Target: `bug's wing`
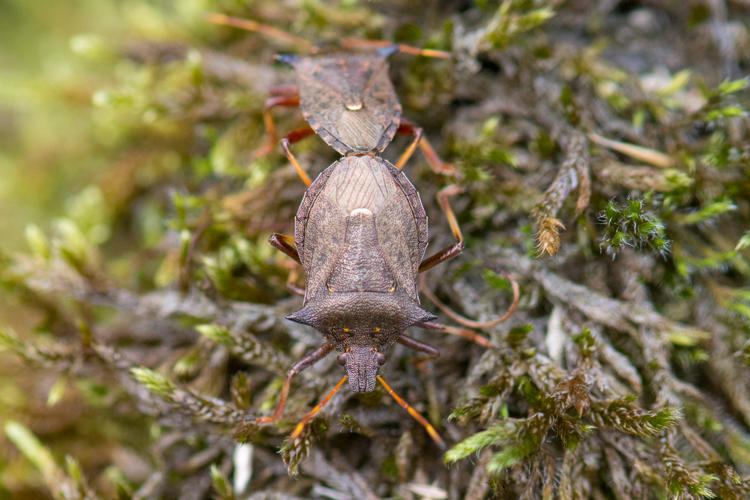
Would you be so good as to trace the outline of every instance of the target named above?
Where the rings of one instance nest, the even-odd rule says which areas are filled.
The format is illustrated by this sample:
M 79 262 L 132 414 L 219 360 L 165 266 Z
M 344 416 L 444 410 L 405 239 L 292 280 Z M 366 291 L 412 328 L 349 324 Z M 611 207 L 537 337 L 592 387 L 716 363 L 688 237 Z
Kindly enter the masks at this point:
M 304 197 L 295 219 L 295 239 L 299 256 L 306 274 L 306 289 L 305 302 L 311 297 L 325 289 L 326 282 L 331 273 L 337 257 L 341 253 L 345 238 L 345 221 L 346 215 L 337 204 L 327 193 L 329 179 L 343 161 L 339 161 L 330 166 L 319 175 L 305 193 Z
M 372 158 L 371 161 L 379 163 L 381 169 L 386 172 L 392 185 L 388 198 L 377 216 L 377 230 L 381 253 L 395 276 L 400 288 L 418 303 L 418 286 L 417 279 L 419 265 L 424 255 L 427 245 L 427 217 L 417 191 L 402 172 L 386 161 L 380 158 Z
M 427 219 L 418 194 L 404 174 L 382 158 L 366 156 L 342 158 L 323 172 L 313 183 L 306 193 L 296 219 L 295 234 L 299 254 L 307 276 L 307 289 L 306 300 L 321 292 L 326 293 L 330 278 L 338 261 L 346 251 L 347 218 L 351 218 L 357 209 L 365 209 L 373 215 L 376 236 L 367 252 L 371 254 L 358 271 L 364 276 L 375 271 L 372 266 L 384 262 L 389 272 L 395 280 L 398 289 L 402 290 L 412 298 L 418 301 L 416 275 L 427 244 Z
M 372 234 L 372 241 L 366 244 L 361 241 L 347 243 L 347 232 L 356 228 L 349 228 L 356 209 L 365 209 L 373 216 L 376 225 L 379 212 L 394 189 L 394 184 L 389 173 L 368 157 L 344 157 L 321 173 L 308 189 L 298 212 L 295 225 L 295 236 L 299 255 L 307 276 L 306 301 L 318 294 L 333 291 L 331 280 L 335 270 L 339 271 L 349 247 L 361 247 L 360 253 L 366 257 L 348 276 L 351 285 L 359 283 L 356 288 L 369 289 L 368 276 L 382 279 L 382 274 L 375 269 L 382 260 L 378 255 L 377 235 Z M 373 284 L 380 279 L 373 279 Z
M 354 152 L 382 151 L 392 139 L 399 125 L 401 108 L 388 75 L 387 62 L 380 56 L 355 56 L 342 54 L 335 56 L 300 58 L 294 65 L 298 79 L 301 99 L 300 104 L 303 115 L 315 132 L 327 143 L 342 155 Z
M 364 108 L 372 110 L 374 121 L 379 124 L 383 131 L 374 150 L 381 152 L 390 144 L 400 124 L 401 114 L 401 106 L 392 84 L 388 71 L 388 65 L 385 59 L 380 58 L 374 63 L 378 69 L 374 72 L 363 93 L 364 99 Z

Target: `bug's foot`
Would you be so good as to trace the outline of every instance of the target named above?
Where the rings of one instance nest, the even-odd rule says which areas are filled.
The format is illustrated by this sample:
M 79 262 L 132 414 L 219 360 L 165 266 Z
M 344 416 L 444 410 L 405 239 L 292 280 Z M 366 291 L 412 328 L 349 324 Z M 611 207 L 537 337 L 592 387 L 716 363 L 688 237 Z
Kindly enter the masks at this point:
M 454 164 L 446 162 L 441 162 L 435 166 L 435 170 L 439 173 L 443 175 L 450 176 L 456 176 L 460 173 L 457 168 Z
M 275 140 L 271 141 L 266 142 L 252 153 L 252 159 L 255 160 L 262 158 L 272 153 L 276 146 L 276 141 Z

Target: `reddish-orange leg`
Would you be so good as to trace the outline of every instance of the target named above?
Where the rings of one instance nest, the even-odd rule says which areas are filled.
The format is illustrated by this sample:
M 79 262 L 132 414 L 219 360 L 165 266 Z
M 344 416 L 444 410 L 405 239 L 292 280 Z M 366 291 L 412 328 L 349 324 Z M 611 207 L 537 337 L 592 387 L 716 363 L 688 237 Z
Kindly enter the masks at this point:
M 398 170 L 402 170 L 413 154 L 420 141 L 422 137 L 423 132 L 421 128 L 417 128 L 414 133 L 414 138 L 407 148 L 400 156 L 395 165 Z
M 348 378 L 348 375 L 344 375 L 337 383 L 331 391 L 318 403 L 315 406 L 312 410 L 301 419 L 290 436 L 293 440 L 299 437 L 308 423 L 329 403 L 337 392 L 341 389 Z
M 439 447 L 443 449 L 445 448 L 445 444 L 439 434 L 431 424 L 418 412 L 394 391 L 382 376 L 378 374 L 377 380 L 394 400 L 403 408 L 419 423 L 423 426 L 428 434 Z
M 503 275 L 511 282 L 513 293 L 513 299 L 511 304 L 503 315 L 488 321 L 475 321 L 458 314 L 441 301 L 425 284 L 423 277 L 420 278 L 420 286 L 422 293 L 442 311 L 453 320 L 460 324 L 469 328 L 484 329 L 491 328 L 508 320 L 516 310 L 520 299 L 520 289 L 518 284 L 513 278 L 506 274 Z
M 276 248 L 280 250 L 295 261 L 297 264 L 301 265 L 301 260 L 298 254 L 294 240 L 292 236 L 280 234 L 281 233 L 273 233 L 269 238 L 269 243 Z M 286 285 L 288 290 L 297 295 L 304 296 L 304 290 L 296 285 L 296 282 L 299 275 L 297 267 L 293 267 L 289 273 L 288 280 Z
M 422 370 L 426 362 L 435 358 L 439 357 L 440 354 L 437 348 L 402 334 L 397 340 L 397 342 L 406 347 L 415 351 L 421 352 L 426 354 L 427 356 L 415 357 L 412 362 L 418 369 Z
M 262 34 L 269 37 L 274 38 L 289 44 L 296 45 L 311 53 L 317 53 L 320 49 L 307 40 L 270 25 L 247 19 L 238 18 L 210 12 L 207 16 L 208 21 L 215 24 L 233 27 Z M 385 40 L 374 40 L 354 38 L 343 38 L 340 44 L 342 48 L 382 48 L 393 46 L 393 42 Z M 404 44 L 396 44 L 400 52 L 427 57 L 450 59 L 451 53 L 434 49 L 423 49 Z
M 494 347 L 490 340 L 478 333 L 472 330 L 446 325 L 435 322 L 426 322 L 415 325 L 422 328 L 436 331 L 460 337 L 477 344 L 488 349 Z
M 461 253 L 464 247 L 464 240 L 462 232 L 450 204 L 450 197 L 462 192 L 462 188 L 456 185 L 449 185 L 441 190 L 437 196 L 438 202 L 447 219 L 450 229 L 457 242 L 426 259 L 419 266 L 420 273 L 432 268 L 440 263 L 448 261 Z M 442 311 L 452 319 L 458 323 L 469 328 L 485 329 L 493 327 L 509 319 L 517 308 L 520 295 L 518 283 L 510 277 L 505 275 L 510 280 L 513 290 L 513 300 L 507 311 L 501 316 L 492 320 L 481 322 L 472 320 L 456 313 L 441 301 L 437 297 L 425 284 L 424 279 L 420 278 L 420 287 L 422 292 Z M 486 347 L 491 347 L 489 340 L 475 332 L 430 322 L 420 325 L 428 328 L 443 331 L 447 333 L 460 336 Z
M 301 264 L 301 261 L 297 251 L 293 236 L 285 235 L 278 233 L 273 233 L 269 238 L 269 243 L 276 248 L 280 250 L 299 264 Z
M 440 353 L 436 348 L 428 344 L 419 341 L 408 336 L 402 334 L 397 340 L 397 342 L 413 350 L 427 354 L 427 358 L 424 359 L 430 359 L 438 357 Z
M 311 128 L 308 127 L 291 132 L 288 136 L 281 140 L 281 146 L 293 167 L 304 184 L 308 187 L 312 184 L 312 181 L 303 167 L 301 166 L 289 147 L 291 143 L 296 142 L 314 133 Z
M 447 219 L 450 228 L 453 235 L 457 242 L 422 261 L 419 267 L 420 273 L 432 268 L 440 263 L 448 261 L 457 256 L 463 251 L 464 245 L 464 239 L 460 227 L 450 204 L 449 198 L 464 191 L 459 185 L 449 185 L 439 191 L 437 195 L 438 202 Z
M 313 134 L 313 130 L 309 127 L 304 127 L 290 132 L 282 141 L 282 146 L 292 164 L 303 182 L 309 187 L 311 182 L 309 177 L 293 155 L 289 149 L 289 145 L 297 142 Z M 301 264 L 301 260 L 297 251 L 293 236 L 283 235 L 276 232 L 270 236 L 269 241 L 271 245 L 280 250 L 290 257 L 299 264 Z M 290 273 L 289 280 L 286 287 L 293 293 L 297 295 L 304 296 L 304 290 L 295 285 L 296 278 L 295 274 Z
M 419 142 L 419 146 L 428 164 L 435 173 L 442 175 L 456 175 L 457 171 L 454 165 L 442 161 L 426 137 L 422 136 Z M 410 121 L 402 117 L 397 133 L 403 135 L 411 135 L 416 137 L 422 130 Z
M 308 125 L 291 131 L 285 137 L 282 141 L 286 141 L 290 144 L 296 143 L 302 140 L 315 134 L 314 130 Z
M 320 347 L 305 356 L 293 365 L 288 372 L 276 407 L 272 415 L 264 417 L 257 418 L 255 422 L 261 424 L 273 423 L 280 419 L 284 411 L 291 386 L 292 379 L 301 372 L 322 359 L 331 352 L 334 348 L 333 344 L 327 343 Z
M 264 125 L 266 130 L 267 138 L 265 144 L 258 150 L 255 153 L 256 158 L 262 157 L 272 152 L 277 145 L 278 137 L 277 129 L 273 118 L 272 109 L 279 106 L 290 107 L 298 107 L 300 103 L 298 87 L 292 85 L 273 87 L 270 92 L 271 96 L 264 102 L 263 117 Z

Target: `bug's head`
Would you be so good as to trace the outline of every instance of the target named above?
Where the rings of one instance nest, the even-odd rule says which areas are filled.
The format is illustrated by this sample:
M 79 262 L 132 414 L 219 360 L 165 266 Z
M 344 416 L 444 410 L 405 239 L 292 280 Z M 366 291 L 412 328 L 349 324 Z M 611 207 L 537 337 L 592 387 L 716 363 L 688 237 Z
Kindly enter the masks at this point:
M 386 361 L 386 355 L 375 347 L 361 346 L 354 346 L 339 354 L 337 360 L 340 365 L 344 366 L 347 372 L 350 387 L 353 392 L 370 392 L 375 389 L 376 381 L 376 377 L 379 369 Z
M 410 298 L 404 294 L 373 293 L 369 292 L 347 292 L 328 295 L 325 299 L 308 303 L 304 308 L 287 317 L 287 319 L 314 327 L 324 334 L 335 346 L 339 354 L 337 360 L 346 370 L 349 377 L 349 386 L 353 392 L 369 392 L 374 390 L 379 369 L 386 361 L 389 350 L 406 328 L 415 324 L 434 320 L 435 316 L 422 309 Z

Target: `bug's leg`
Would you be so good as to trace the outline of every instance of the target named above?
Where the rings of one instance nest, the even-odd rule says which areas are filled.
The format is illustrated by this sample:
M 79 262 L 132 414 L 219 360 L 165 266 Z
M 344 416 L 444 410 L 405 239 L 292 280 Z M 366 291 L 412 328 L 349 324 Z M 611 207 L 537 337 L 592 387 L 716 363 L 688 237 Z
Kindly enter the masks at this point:
M 455 312 L 438 298 L 425 284 L 423 277 L 420 278 L 420 291 L 443 312 L 454 321 L 469 328 L 482 329 L 491 328 L 508 320 L 517 309 L 520 297 L 520 288 L 516 280 L 503 272 L 505 278 L 510 281 L 513 293 L 513 300 L 505 313 L 498 317 L 487 321 L 476 321 L 465 317 Z
M 299 90 L 297 84 L 279 84 L 273 86 L 268 89 L 268 93 L 273 97 L 286 96 L 295 96 L 299 97 Z
M 461 254 L 463 250 L 463 243 L 456 243 L 448 247 L 443 249 L 426 259 L 420 264 L 419 271 L 421 273 L 441 263 L 452 259 Z
M 301 264 L 301 261 L 297 251 L 293 236 L 285 235 L 278 233 L 273 233 L 269 238 L 269 243 L 276 248 L 280 250 L 299 264 Z
M 464 247 L 464 241 L 462 233 L 450 204 L 449 198 L 461 192 L 461 188 L 456 185 L 449 185 L 441 190 L 437 195 L 438 203 L 445 214 L 454 237 L 457 242 L 422 261 L 419 267 L 419 273 L 423 272 L 442 262 L 449 260 L 460 254 Z M 493 327 L 509 319 L 517 308 L 520 295 L 518 283 L 508 275 L 505 276 L 511 283 L 513 291 L 513 300 L 507 311 L 501 316 L 492 320 L 481 322 L 472 320 L 459 315 L 439 300 L 435 294 L 424 285 L 424 280 L 420 278 L 420 287 L 422 292 L 443 312 L 456 322 L 469 328 L 485 329 Z M 479 335 L 469 330 L 456 329 L 464 334 L 446 330 L 446 333 L 458 334 L 473 341 L 474 335 Z M 449 329 L 454 327 L 444 327 Z M 479 336 L 485 341 L 484 337 Z
M 410 405 L 395 392 L 381 375 L 377 375 L 377 380 L 394 400 L 403 408 L 419 423 L 423 426 L 429 435 L 438 446 L 443 449 L 445 448 L 445 443 L 432 425 Z
M 457 185 L 449 185 L 439 191 L 437 195 L 438 203 L 445 215 L 452 233 L 457 243 L 443 249 L 422 261 L 419 267 L 419 273 L 423 272 L 433 267 L 442 262 L 447 261 L 457 256 L 463 251 L 464 245 L 464 239 L 461 230 L 451 206 L 449 198 L 463 191 L 461 187 Z
M 315 406 L 312 410 L 301 419 L 290 436 L 293 440 L 299 437 L 307 424 L 328 404 L 336 393 L 341 389 L 348 378 L 348 375 L 344 375 L 337 383 L 331 391 L 319 402 Z
M 422 137 L 423 132 L 421 128 L 416 128 L 414 134 L 414 138 L 405 151 L 401 155 L 394 166 L 399 170 L 402 170 L 405 165 L 412 156 Z
M 422 370 L 424 366 L 424 363 L 435 358 L 439 357 L 440 354 L 437 348 L 402 334 L 397 340 L 398 343 L 415 351 L 421 352 L 426 354 L 427 356 L 415 357 L 412 362 L 418 369 Z
M 272 109 L 279 106 L 290 107 L 298 107 L 300 102 L 298 88 L 295 86 L 281 86 L 270 89 L 271 96 L 265 100 L 263 111 L 263 120 L 266 131 L 267 138 L 265 144 L 255 152 L 255 157 L 258 158 L 266 155 L 272 152 L 277 145 L 278 135 L 277 129 L 273 118 Z
M 355 38 L 348 37 L 342 39 L 340 43 L 342 48 L 351 49 L 380 49 L 387 48 L 391 46 L 397 46 L 399 52 L 419 56 L 446 59 L 450 59 L 452 55 L 448 52 L 434 49 L 424 49 L 404 44 L 397 44 L 388 40 L 379 40 Z
M 294 240 L 292 236 L 280 234 L 281 233 L 273 233 L 269 238 L 269 243 L 276 248 L 280 250 L 295 261 L 297 265 L 301 265 L 301 260 L 298 254 Z M 296 285 L 296 282 L 299 275 L 297 266 L 293 264 L 289 274 L 286 286 L 289 291 L 296 295 L 304 296 L 305 292 L 304 289 Z
M 303 297 L 305 296 L 305 289 L 297 285 L 296 283 L 299 276 L 299 267 L 295 266 L 289 273 L 287 282 L 286 287 L 292 294 L 297 295 Z
M 439 353 L 438 349 L 430 345 L 419 341 L 408 336 L 402 334 L 397 340 L 397 342 L 413 350 L 420 352 L 426 353 L 428 359 L 439 357 L 440 353 Z
M 229 26 L 261 34 L 270 38 L 274 38 L 288 44 L 297 46 L 308 52 L 313 53 L 318 51 L 317 47 L 307 40 L 280 29 L 273 26 L 248 19 L 233 17 L 218 13 L 209 13 L 206 17 L 207 21 L 213 24 Z
M 257 418 L 255 422 L 259 424 L 273 423 L 280 419 L 283 413 L 291 386 L 292 379 L 301 372 L 322 359 L 332 351 L 335 347 L 330 343 L 326 343 L 320 347 L 305 356 L 291 367 L 287 374 L 279 399 L 278 403 L 272 415 L 264 417 Z
M 308 187 L 310 186 L 312 182 L 310 178 L 306 172 L 299 163 L 294 155 L 291 151 L 289 147 L 292 141 L 288 136 L 281 140 L 281 146 L 290 162 L 294 168 L 300 178 L 304 184 Z M 311 128 L 309 133 L 302 136 L 305 137 L 313 132 Z M 295 138 L 297 139 L 292 142 L 296 142 L 300 138 Z
M 398 343 L 415 351 L 421 352 L 426 354 L 426 356 L 415 358 L 415 365 L 420 366 L 427 361 L 439 357 L 440 354 L 437 348 L 402 334 L 397 340 Z
M 422 328 L 436 331 L 460 337 L 477 344 L 485 348 L 489 348 L 493 347 L 491 341 L 477 332 L 467 329 L 455 327 L 434 322 L 426 322 L 414 325 Z
M 419 142 L 419 146 L 428 164 L 435 173 L 442 175 L 456 175 L 457 171 L 453 164 L 444 162 L 438 155 L 426 137 L 424 135 Z M 397 131 L 398 134 L 407 135 L 416 135 L 420 128 L 408 120 L 402 118 L 401 122 Z
M 285 140 L 290 144 L 293 144 L 313 135 L 315 133 L 313 129 L 309 126 L 305 126 L 300 128 L 293 130 L 286 135 L 282 142 Z

